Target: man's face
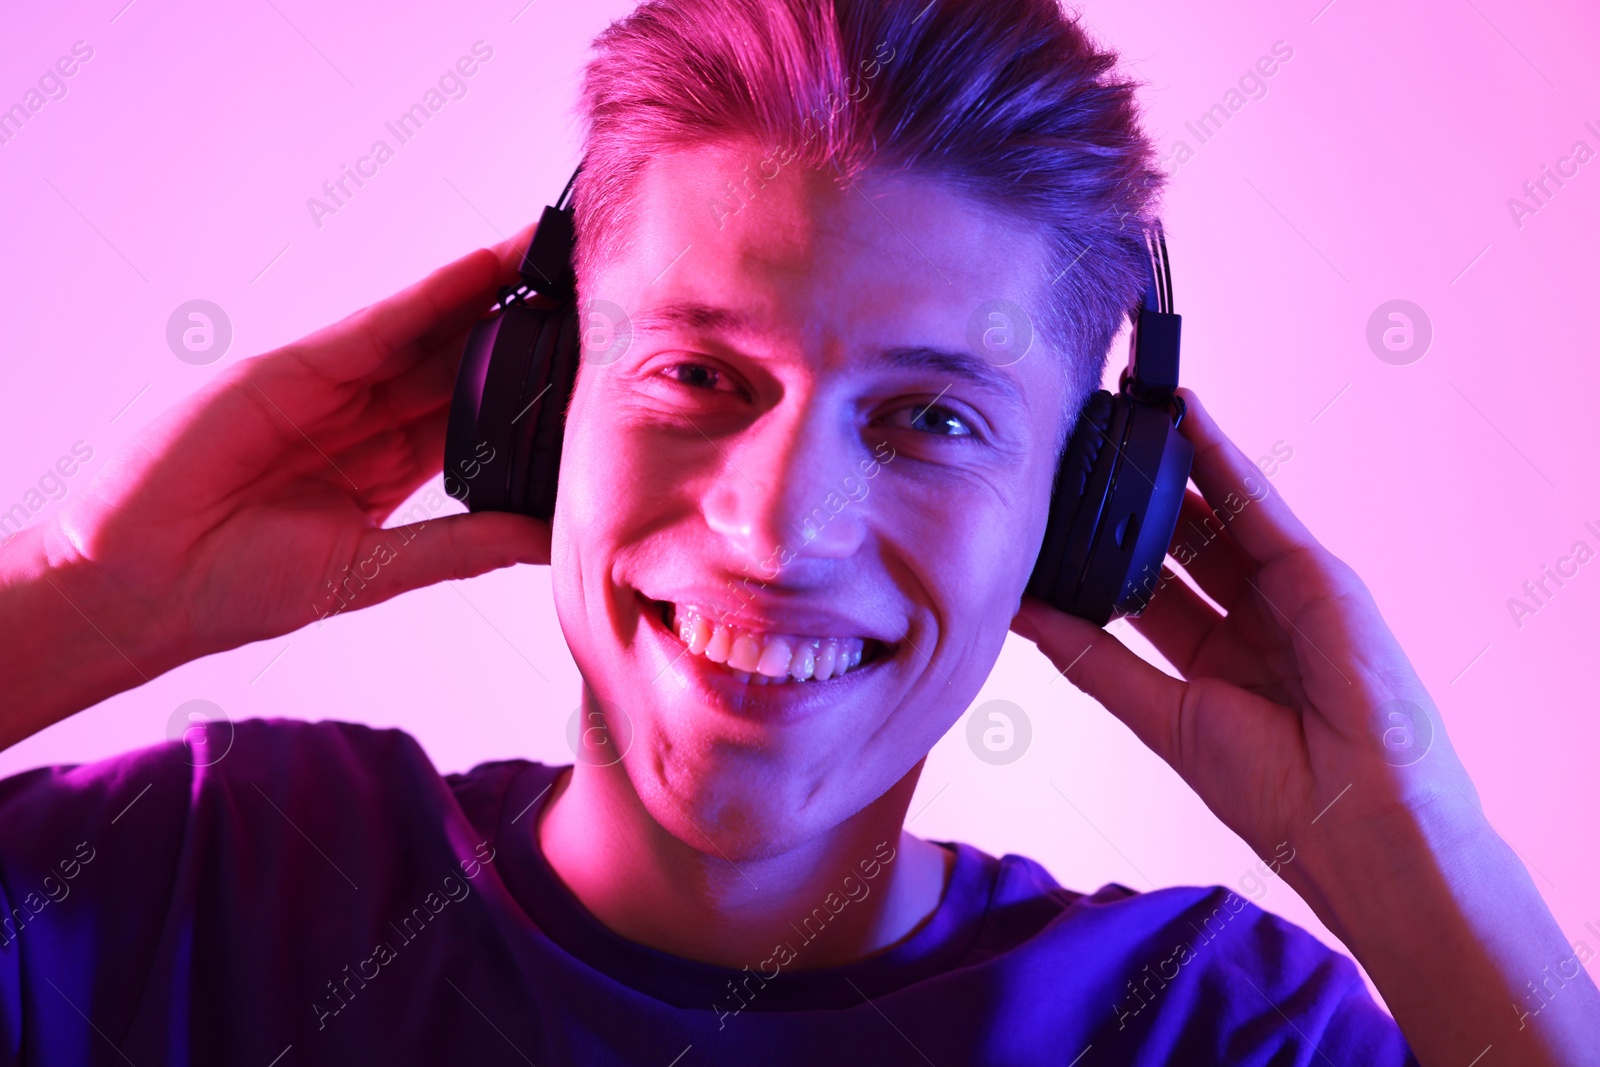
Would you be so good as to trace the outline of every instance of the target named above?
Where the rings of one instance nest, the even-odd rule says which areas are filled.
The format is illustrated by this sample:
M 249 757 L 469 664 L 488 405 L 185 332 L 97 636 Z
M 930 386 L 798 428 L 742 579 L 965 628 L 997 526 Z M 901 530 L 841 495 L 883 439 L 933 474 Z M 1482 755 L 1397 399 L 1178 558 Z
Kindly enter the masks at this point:
M 632 248 L 586 279 L 584 296 L 625 309 L 633 335 L 619 358 L 590 362 L 614 338 L 592 331 L 568 416 L 553 541 L 553 581 L 560 624 L 622 761 L 602 774 L 625 773 L 649 813 L 688 845 L 734 858 L 785 851 L 852 816 L 912 770 L 973 699 L 996 660 L 1042 539 L 1059 427 L 1070 397 L 1061 355 L 1039 343 L 1015 363 L 973 343 L 973 312 L 995 299 L 1032 309 L 1048 281 L 1035 237 L 932 182 L 869 176 L 841 192 L 828 177 L 791 170 L 736 200 L 726 185 L 756 172 L 761 155 L 707 146 L 654 161 L 634 206 Z M 862 664 L 838 673 L 858 645 Z M 815 679 L 831 657 L 832 677 Z

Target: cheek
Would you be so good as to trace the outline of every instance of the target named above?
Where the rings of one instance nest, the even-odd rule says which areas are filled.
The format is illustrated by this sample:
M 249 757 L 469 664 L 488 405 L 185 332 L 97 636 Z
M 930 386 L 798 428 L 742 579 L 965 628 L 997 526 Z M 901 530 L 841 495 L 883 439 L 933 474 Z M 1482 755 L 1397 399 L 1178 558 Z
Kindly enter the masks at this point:
M 580 610 L 598 619 L 600 598 L 620 592 L 609 587 L 620 565 L 649 545 L 660 545 L 662 532 L 677 527 L 696 513 L 693 488 L 704 481 L 692 468 L 692 459 L 651 429 L 631 424 L 603 382 L 588 377 L 604 375 L 607 370 L 586 365 L 574 394 L 564 435 L 558 492 L 552 531 L 552 582 L 559 612 L 581 625 Z
M 581 639 L 579 632 L 598 623 L 604 614 L 597 610 L 607 592 L 606 585 L 619 547 L 626 543 L 636 495 L 629 488 L 638 481 L 630 457 L 609 438 L 604 417 L 597 418 L 582 378 L 569 410 L 563 441 L 557 498 L 552 525 L 552 590 L 562 627 L 576 654 Z
M 1005 643 L 1008 628 L 1030 576 L 1042 534 L 1043 510 L 1020 485 L 1010 492 L 998 493 L 990 486 L 950 478 L 956 485 L 917 488 L 916 493 L 900 496 L 880 517 L 879 535 L 888 540 L 884 557 L 890 577 L 911 602 L 919 605 L 927 626 L 916 642 L 935 662 L 918 668 L 920 674 L 917 723 L 905 739 L 913 745 L 936 741 L 959 717 L 990 675 Z
M 1041 464 L 1030 463 L 1022 469 L 999 473 L 987 479 L 952 478 L 937 486 L 916 486 L 912 495 L 895 503 L 884 528 L 893 530 L 902 551 L 947 613 L 981 620 L 1002 613 L 1007 624 L 1030 577 L 1043 536 L 1053 471 L 1044 470 Z
M 664 484 L 656 480 L 660 458 L 638 445 L 639 437 L 609 415 L 604 381 L 594 380 L 607 370 L 585 365 L 572 401 L 564 434 L 556 517 L 575 547 L 587 551 L 593 546 L 613 545 L 619 533 L 638 521 L 636 517 L 665 494 L 641 491 L 641 487 Z

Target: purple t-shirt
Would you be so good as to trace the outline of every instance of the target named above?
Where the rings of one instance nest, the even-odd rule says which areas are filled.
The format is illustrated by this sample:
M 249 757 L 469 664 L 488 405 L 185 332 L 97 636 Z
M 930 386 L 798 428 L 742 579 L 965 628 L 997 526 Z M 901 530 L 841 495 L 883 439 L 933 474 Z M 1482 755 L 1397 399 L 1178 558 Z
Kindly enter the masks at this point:
M 856 964 L 809 972 L 759 960 L 742 972 L 673 957 L 614 935 L 583 908 L 545 862 L 530 827 L 561 768 L 513 759 L 442 777 L 410 735 L 343 723 L 271 720 L 209 726 L 204 748 L 171 743 L 90 765 L 37 769 L 0 782 L 0 1056 L 14 1064 L 218 1064 L 288 1067 L 310 1063 L 613 1065 L 781 1064 L 1046 1065 L 1359 1064 L 1365 1066 L 1416 1064 L 1394 1022 L 1373 1002 L 1353 965 L 1305 932 L 1219 887 L 1183 887 L 1140 893 L 1112 884 L 1089 896 L 1061 888 L 1037 862 L 958 844 L 949 888 L 932 919 L 905 941 Z M 804 956 L 799 927 L 790 952 Z

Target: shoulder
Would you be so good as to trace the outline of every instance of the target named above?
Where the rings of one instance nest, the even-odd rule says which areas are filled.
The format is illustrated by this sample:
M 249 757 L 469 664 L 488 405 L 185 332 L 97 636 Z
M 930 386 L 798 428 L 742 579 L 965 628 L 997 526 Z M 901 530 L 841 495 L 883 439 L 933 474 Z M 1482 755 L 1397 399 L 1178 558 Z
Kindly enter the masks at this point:
M 1386 1064 L 1416 1063 L 1394 1021 L 1373 999 L 1355 962 L 1302 928 L 1222 886 L 1184 886 L 1128 895 L 1119 894 L 1101 907 L 1131 915 L 1129 944 L 1137 944 L 1115 1003 L 1119 1029 L 1184 1027 L 1205 1045 L 1266 1058 L 1282 1049 L 1317 1050 L 1340 1061 Z
M 527 763 L 519 760 L 483 764 L 464 775 L 441 776 L 417 740 L 404 731 L 336 721 L 311 722 L 274 718 L 198 724 L 182 739 L 83 764 L 42 767 L 0 780 L 0 823 L 9 828 L 0 843 L 0 869 L 7 873 L 55 867 L 61 848 L 123 855 L 129 867 L 151 870 L 173 867 L 182 851 L 260 852 L 262 861 L 271 859 L 272 841 L 286 836 L 310 842 L 328 854 L 367 855 L 382 863 L 409 836 L 465 815 L 456 792 L 474 797 L 482 810 Z M 492 810 L 472 813 L 492 819 Z
M 0 823 L 9 828 L 0 843 L 0 868 L 12 884 L 51 872 L 62 850 L 93 856 L 98 865 L 153 872 L 174 867 L 180 852 L 224 823 L 243 829 L 256 820 L 253 815 L 296 788 L 335 795 L 357 790 L 385 774 L 381 768 L 426 762 L 413 741 L 398 731 L 378 731 L 342 723 L 307 723 L 288 720 L 254 720 L 235 723 L 220 721 L 192 727 L 183 741 L 167 742 L 89 763 L 41 767 L 0 780 Z
M 1008 923 L 1033 931 L 1027 939 L 1009 937 L 1020 966 L 1039 975 L 1070 973 L 1081 1003 L 1104 1004 L 1103 1039 L 1130 1048 L 1162 1047 L 1186 1062 L 1267 1062 L 1282 1049 L 1295 1048 L 1318 1060 L 1313 1047 L 1341 1061 L 1399 1065 L 1414 1063 L 1395 1022 L 1373 999 L 1356 963 L 1296 924 L 1266 910 L 1225 886 L 1174 886 L 1142 892 L 1111 882 L 1088 894 L 1061 887 L 1042 865 L 1024 856 L 1007 855 L 998 860 L 986 936 Z
M 287 1028 L 354 961 L 370 960 L 375 944 L 430 926 L 448 904 L 450 935 L 434 935 L 406 953 L 421 974 L 464 944 L 491 944 L 514 907 L 492 866 L 499 802 L 513 782 L 526 781 L 526 761 L 487 763 L 464 775 L 441 776 L 417 741 L 403 731 L 343 723 L 271 719 L 197 725 L 185 739 L 82 765 L 41 768 L 0 781 L 0 1061 L 9 1038 L 25 1027 L 47 1032 L 59 991 L 44 987 L 43 978 L 95 1004 L 97 1025 L 147 1048 L 165 1048 L 171 1018 L 186 1018 L 190 1006 L 249 991 L 250 1019 L 230 1022 L 244 1031 Z M 404 1001 L 409 986 L 382 986 Z
M 89 763 L 40 767 L 0 780 L 0 811 L 44 816 L 55 815 L 97 825 L 112 825 L 133 817 L 141 809 L 187 808 L 197 792 L 233 790 L 312 779 L 328 790 L 340 791 L 369 784 L 371 779 L 399 770 L 416 770 L 427 765 L 427 758 L 413 738 L 398 730 L 383 730 L 342 722 L 312 723 L 286 719 L 264 719 L 236 722 L 220 721 L 194 725 L 182 740 L 146 747 Z
M 1142 892 L 1118 883 L 1107 883 L 1090 894 L 1062 887 L 1040 863 L 1025 856 L 1008 854 L 998 859 L 990 910 L 1033 906 L 1050 915 L 1050 926 L 1130 951 L 1154 952 L 1166 946 L 1218 946 L 1217 956 L 1259 953 L 1336 958 L 1350 964 L 1348 959 L 1324 945 L 1304 929 L 1263 909 L 1225 886 L 1174 886 Z

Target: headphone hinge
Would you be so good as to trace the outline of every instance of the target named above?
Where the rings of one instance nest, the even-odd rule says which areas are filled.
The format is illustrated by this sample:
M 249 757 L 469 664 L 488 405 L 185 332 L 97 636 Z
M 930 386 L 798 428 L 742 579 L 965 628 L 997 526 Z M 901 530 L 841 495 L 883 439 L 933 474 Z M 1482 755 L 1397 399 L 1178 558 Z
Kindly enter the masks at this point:
M 542 295 L 561 300 L 569 299 L 574 295 L 576 287 L 572 264 L 575 239 L 573 210 L 546 206 L 520 266 L 519 271 L 526 284 Z
M 1122 391 L 1138 401 L 1164 405 L 1179 385 L 1179 357 L 1181 337 L 1181 315 L 1141 308 L 1135 322 L 1129 363 L 1120 378 Z

